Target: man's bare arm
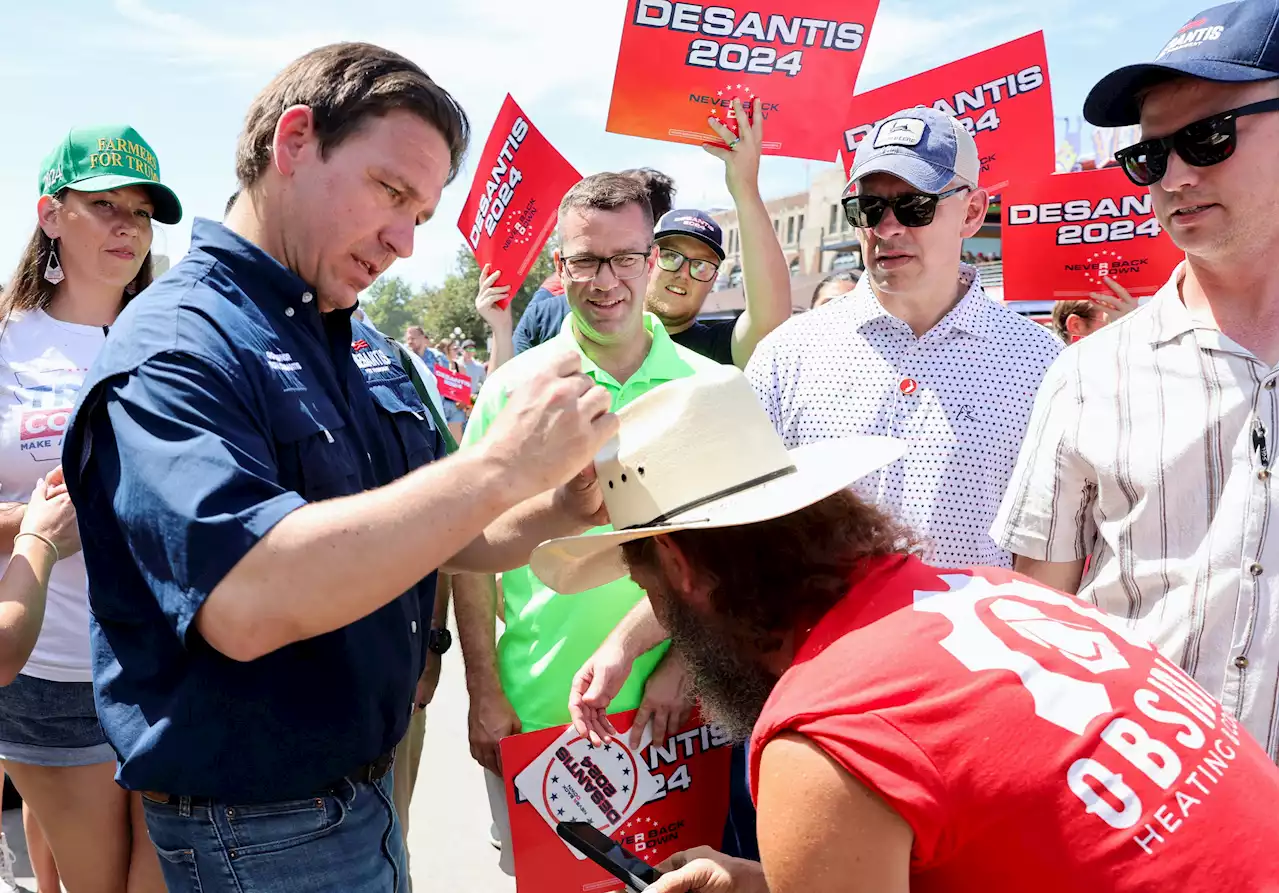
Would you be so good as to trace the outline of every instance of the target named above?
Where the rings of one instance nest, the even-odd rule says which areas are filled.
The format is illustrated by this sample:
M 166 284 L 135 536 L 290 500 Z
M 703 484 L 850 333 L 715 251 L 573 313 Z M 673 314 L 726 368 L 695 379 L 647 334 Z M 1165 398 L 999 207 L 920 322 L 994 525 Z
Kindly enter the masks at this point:
M 1014 554 L 1014 571 L 1024 574 L 1042 584 L 1066 593 L 1074 595 L 1078 592 L 1083 573 L 1084 565 L 1083 559 L 1066 562 L 1054 562 L 1035 559 Z
M 810 739 L 795 733 L 785 733 L 767 743 L 762 757 L 759 787 L 759 846 L 770 893 L 908 893 L 913 831 L 906 821 L 882 800 L 841 767 Z
M 454 611 L 465 671 L 467 688 L 472 697 L 483 696 L 500 690 L 496 654 L 496 607 L 497 593 L 494 575 L 461 573 L 454 575 Z
M 776 232 L 760 192 L 758 180 L 763 138 L 763 116 L 758 99 L 748 114 L 736 99 L 734 109 L 739 125 L 737 138 L 719 122 L 712 124 L 722 138 L 733 145 L 733 150 L 707 145 L 706 150 L 722 159 L 726 166 L 726 185 L 733 198 L 738 217 L 745 298 L 745 309 L 735 324 L 732 341 L 733 364 L 744 369 L 759 342 L 790 317 L 792 308 L 789 270 Z

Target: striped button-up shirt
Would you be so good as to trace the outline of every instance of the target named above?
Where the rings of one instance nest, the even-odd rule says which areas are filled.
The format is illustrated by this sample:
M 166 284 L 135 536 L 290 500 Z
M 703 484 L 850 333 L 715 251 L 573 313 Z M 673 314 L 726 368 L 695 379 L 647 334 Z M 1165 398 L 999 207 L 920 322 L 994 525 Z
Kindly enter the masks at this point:
M 1149 304 L 1066 350 L 1046 375 L 1014 476 L 991 532 L 996 541 L 1017 554 L 1044 561 L 1065 562 L 1091 558 L 1078 593 L 1114 616 L 1122 617 L 1224 704 L 1277 759 L 1278 612 L 1277 483 L 1270 466 L 1276 449 L 1277 372 L 1217 330 L 1196 322 L 1180 300 L 1181 266 Z
M 904 458 L 856 483 L 854 492 L 897 517 L 924 539 L 929 562 L 942 567 L 1011 566 L 1011 557 L 988 534 L 1016 460 L 1041 378 L 1063 345 L 1052 333 L 984 295 L 972 266 L 960 265 L 959 284 L 967 291 L 954 308 L 923 336 L 917 337 L 908 324 L 888 313 L 870 289 L 868 276 L 846 297 L 789 320 L 762 341 L 745 371 L 787 447 L 863 433 L 903 438 L 909 444 Z

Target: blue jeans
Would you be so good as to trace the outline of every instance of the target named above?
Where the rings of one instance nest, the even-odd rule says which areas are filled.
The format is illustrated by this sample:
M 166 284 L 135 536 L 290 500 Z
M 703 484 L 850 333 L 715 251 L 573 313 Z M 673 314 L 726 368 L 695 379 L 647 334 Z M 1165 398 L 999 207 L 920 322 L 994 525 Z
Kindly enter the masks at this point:
M 180 801 L 163 805 L 143 798 L 147 827 L 158 854 L 169 893 L 247 893 L 254 890 L 275 893 L 409 893 L 406 855 L 393 802 L 391 773 L 374 784 L 341 783 L 335 790 L 308 799 L 264 804 L 195 806 Z

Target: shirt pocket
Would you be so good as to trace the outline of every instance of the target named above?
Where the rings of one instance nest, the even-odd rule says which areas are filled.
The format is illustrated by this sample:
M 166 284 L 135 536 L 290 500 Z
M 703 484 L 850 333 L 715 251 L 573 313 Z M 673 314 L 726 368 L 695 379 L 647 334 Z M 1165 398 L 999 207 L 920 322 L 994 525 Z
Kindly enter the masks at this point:
M 330 403 L 303 401 L 285 407 L 275 416 L 273 432 L 281 485 L 298 493 L 311 502 L 361 492 L 359 466 L 353 453 L 345 420 Z
M 424 465 L 437 457 L 438 434 L 429 412 L 422 402 L 412 382 L 404 378 L 386 382 L 370 383 L 370 391 L 385 428 L 393 435 L 399 447 L 406 472 Z

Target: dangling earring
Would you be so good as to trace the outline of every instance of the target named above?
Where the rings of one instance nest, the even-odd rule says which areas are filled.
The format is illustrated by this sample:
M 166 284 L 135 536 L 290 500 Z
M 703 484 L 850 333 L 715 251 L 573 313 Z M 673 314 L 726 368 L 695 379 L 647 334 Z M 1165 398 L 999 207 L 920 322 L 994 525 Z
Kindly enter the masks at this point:
M 56 251 L 56 246 L 51 242 L 49 256 L 43 276 L 45 280 L 54 285 L 61 283 L 65 279 L 65 275 L 59 261 Z
M 136 283 L 131 282 L 125 287 L 124 291 L 127 295 L 132 296 L 136 295 L 137 291 Z

